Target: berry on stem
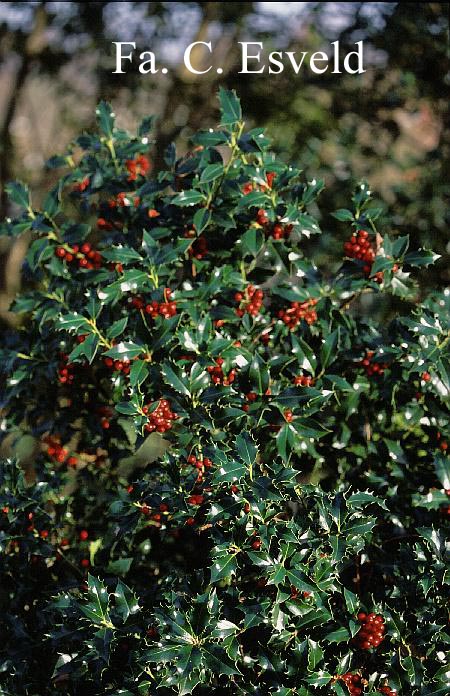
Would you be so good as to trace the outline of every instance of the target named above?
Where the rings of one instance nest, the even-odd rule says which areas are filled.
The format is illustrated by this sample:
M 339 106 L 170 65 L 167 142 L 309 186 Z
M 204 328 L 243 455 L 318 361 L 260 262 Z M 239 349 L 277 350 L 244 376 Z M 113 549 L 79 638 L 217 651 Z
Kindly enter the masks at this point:
M 385 623 L 383 617 L 372 612 L 368 614 L 360 611 L 357 616 L 359 622 L 362 624 L 360 629 L 353 639 L 353 642 L 358 649 L 367 650 L 378 647 L 384 639 L 385 635 Z
M 172 422 L 178 418 L 178 415 L 172 411 L 169 401 L 161 398 L 156 407 L 153 411 L 149 412 L 150 410 L 151 404 L 145 405 L 142 410 L 145 415 L 147 415 L 148 421 L 145 425 L 144 428 L 146 432 L 155 432 L 163 433 L 172 428 Z
M 295 328 L 301 320 L 305 320 L 309 326 L 317 321 L 317 314 L 314 308 L 319 301 L 316 299 L 311 298 L 303 302 L 291 302 L 289 309 L 279 309 L 278 316 L 286 325 L 291 331 Z

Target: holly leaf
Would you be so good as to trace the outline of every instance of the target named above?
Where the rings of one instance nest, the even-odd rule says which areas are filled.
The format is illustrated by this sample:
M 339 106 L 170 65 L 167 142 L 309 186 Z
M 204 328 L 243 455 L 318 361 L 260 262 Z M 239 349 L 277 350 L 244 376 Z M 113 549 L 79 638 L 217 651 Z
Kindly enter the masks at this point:
M 122 341 L 104 353 L 103 352 L 103 356 L 111 357 L 111 358 L 119 360 L 127 360 L 129 361 L 145 352 L 145 347 L 137 344 L 131 341 Z
M 434 464 L 436 475 L 442 486 L 446 490 L 450 490 L 450 458 L 439 452 L 435 457 Z
M 242 114 L 240 102 L 235 91 L 226 90 L 220 87 L 219 92 L 219 98 L 221 114 L 221 125 L 228 126 L 232 126 L 241 120 Z
M 111 105 L 105 101 L 101 101 L 96 109 L 96 113 L 98 125 L 103 134 L 109 138 L 111 138 L 113 133 L 114 127 L 115 116 L 112 109 Z
M 5 188 L 6 192 L 8 195 L 9 199 L 15 203 L 22 208 L 29 209 L 31 208 L 31 204 L 30 193 L 27 185 L 17 181 L 15 181 L 7 184 Z
M 170 364 L 164 363 L 161 371 L 164 379 L 166 383 L 173 387 L 177 392 L 185 396 L 191 397 L 191 393 L 188 388 L 187 384 L 188 384 L 187 376 L 183 376 L 180 372 L 175 370 Z
M 187 207 L 196 205 L 202 203 L 206 202 L 206 198 L 204 194 L 196 190 L 186 190 L 188 191 L 183 191 L 172 199 L 172 204 L 181 207 Z
M 134 615 L 140 611 L 138 600 L 133 591 L 119 579 L 114 595 L 115 599 L 115 610 L 120 616 L 123 622 L 125 623 L 129 617 Z
M 236 572 L 237 566 L 236 553 L 231 553 L 225 550 L 219 555 L 215 556 L 211 568 L 211 583 L 215 583 L 223 578 L 231 575 Z
M 149 370 L 146 362 L 141 360 L 137 360 L 133 362 L 130 371 L 130 385 L 133 387 L 140 385 L 145 381 L 149 374 Z
M 248 432 L 244 432 L 238 436 L 236 440 L 236 447 L 239 458 L 250 468 L 256 460 L 257 451 L 258 451 L 249 433 Z
M 222 164 L 212 164 L 207 166 L 202 172 L 200 178 L 200 183 L 204 184 L 205 183 L 209 183 L 221 177 L 223 173 L 224 169 Z
M 333 217 L 340 221 L 348 221 L 350 222 L 354 220 L 354 216 L 352 212 L 350 210 L 346 209 L 339 209 L 332 213 Z

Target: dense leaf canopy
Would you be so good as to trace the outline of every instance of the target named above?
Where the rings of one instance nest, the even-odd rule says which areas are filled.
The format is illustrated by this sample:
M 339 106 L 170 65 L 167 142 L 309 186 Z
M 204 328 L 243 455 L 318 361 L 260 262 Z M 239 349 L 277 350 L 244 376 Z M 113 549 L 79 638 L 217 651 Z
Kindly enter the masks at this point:
M 65 170 L 38 210 L 25 184 L 10 183 L 9 192 L 18 214 L 3 224 L 2 233 L 15 236 L 29 230 L 33 237 L 24 268 L 28 288 L 13 303 L 21 325 L 2 350 L 4 435 L 15 441 L 19 463 L 9 460 L 1 466 L 2 639 L 1 693 L 28 694 L 206 694 L 381 694 L 446 694 L 445 648 L 448 622 L 445 600 L 448 575 L 442 526 L 449 511 L 450 292 L 420 297 L 415 280 L 416 268 L 434 263 L 438 256 L 428 249 L 409 249 L 409 239 L 386 229 L 367 183 L 360 183 L 347 207 L 334 214 L 349 236 L 338 272 L 323 274 L 304 252 L 304 241 L 321 232 L 314 214 L 324 182 L 304 179 L 300 170 L 275 159 L 262 129 L 246 131 L 235 92 L 220 90 L 220 127 L 195 134 L 190 152 L 181 157 L 169 146 L 164 170 L 153 176 L 147 156 L 153 119 L 145 119 L 134 138 L 116 127 L 111 107 L 102 102 L 97 109 L 98 132 L 81 135 L 64 155 L 52 158 L 48 166 Z M 360 310 L 369 296 L 380 306 L 394 296 L 401 311 L 383 325 Z M 32 440 L 36 455 L 27 467 L 20 447 Z

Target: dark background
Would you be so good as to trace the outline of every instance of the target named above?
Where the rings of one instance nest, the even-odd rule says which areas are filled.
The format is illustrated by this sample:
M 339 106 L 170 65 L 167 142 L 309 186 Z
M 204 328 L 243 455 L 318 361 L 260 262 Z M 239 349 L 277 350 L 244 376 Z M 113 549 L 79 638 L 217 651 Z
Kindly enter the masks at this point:
M 348 206 L 353 183 L 365 177 L 387 212 L 381 231 L 411 235 L 414 246 L 431 247 L 443 256 L 435 270 L 422 276 L 422 288 L 449 284 L 448 175 L 449 136 L 446 127 L 448 92 L 448 3 L 308 2 L 263 3 L 249 2 L 1 2 L 0 7 L 0 154 L 1 218 L 9 213 L 4 191 L 5 182 L 17 177 L 29 182 L 37 205 L 56 174 L 45 171 L 45 159 L 64 147 L 77 132 L 94 127 L 95 103 L 102 98 L 112 102 L 121 127 L 133 128 L 145 114 L 159 116 L 151 155 L 157 168 L 166 144 L 174 139 L 182 152 L 187 149 L 191 132 L 217 123 L 217 85 L 237 89 L 248 126 L 265 126 L 280 156 L 300 164 L 308 177 L 324 177 L 327 187 L 321 198 L 320 221 L 325 234 L 313 241 L 317 260 L 324 269 L 335 269 L 342 256 L 342 243 L 350 230 L 329 215 L 333 209 Z M 278 76 L 240 75 L 240 41 L 264 41 L 265 50 L 330 50 L 330 41 L 340 40 L 343 51 L 353 50 L 355 41 L 364 40 L 365 75 L 317 75 L 306 69 L 296 76 L 290 69 Z M 0 252 L 3 268 L 0 296 L 0 321 L 9 325 L 15 320 L 6 309 L 20 285 L 20 267 L 29 240 L 25 237 L 13 243 L 0 239 Z M 114 50 L 111 41 L 136 41 L 139 50 L 152 50 L 170 69 L 169 75 L 143 76 L 135 69 L 123 75 L 114 75 Z M 181 63 L 185 46 L 197 40 L 213 41 L 214 59 L 225 71 L 198 77 L 189 73 Z

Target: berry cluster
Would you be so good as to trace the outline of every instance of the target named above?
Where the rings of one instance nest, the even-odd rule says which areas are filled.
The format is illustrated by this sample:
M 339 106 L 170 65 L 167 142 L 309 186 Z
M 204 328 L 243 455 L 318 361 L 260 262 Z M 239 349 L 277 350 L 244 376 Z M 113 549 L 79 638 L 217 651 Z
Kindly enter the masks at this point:
M 374 351 L 366 350 L 365 357 L 361 360 L 359 364 L 364 367 L 367 376 L 371 377 L 375 375 L 383 376 L 384 370 L 388 367 L 387 363 L 382 363 L 374 360 L 375 355 Z
M 286 421 L 286 422 L 291 423 L 294 417 L 294 416 L 293 412 L 289 409 L 286 409 L 283 414 Z
M 240 307 L 235 310 L 238 317 L 243 317 L 245 313 L 247 313 L 254 317 L 258 315 L 263 302 L 264 294 L 262 290 L 256 288 L 252 285 L 248 285 L 244 292 L 236 292 L 234 297 L 235 301 L 239 303 Z
M 363 612 L 359 612 L 357 618 L 362 625 L 359 631 L 353 639 L 356 647 L 363 650 L 367 650 L 378 647 L 384 639 L 385 635 L 385 631 L 384 618 L 380 615 L 373 613 L 367 614 Z
M 300 597 L 304 599 L 306 599 L 311 596 L 312 593 L 309 591 L 301 591 L 297 589 L 294 585 L 291 585 L 290 590 L 290 599 L 292 600 L 296 600 Z
M 222 366 L 224 362 L 223 358 L 220 357 L 216 359 L 216 366 L 209 366 L 206 368 L 211 377 L 212 382 L 216 385 L 230 386 L 234 382 L 236 375 L 236 369 L 231 369 L 227 376 L 223 371 Z
M 271 330 L 272 329 L 268 329 L 263 332 L 259 337 L 259 339 L 263 345 L 264 346 L 268 346 L 272 337 Z
M 207 255 L 209 250 L 207 240 L 205 236 L 200 236 L 195 240 L 191 246 L 188 251 L 190 256 L 192 256 L 199 260 L 200 260 Z
M 196 234 L 195 229 L 188 229 L 184 234 L 184 238 L 192 238 L 193 242 L 188 250 L 189 256 L 201 260 L 208 252 L 208 246 L 206 237 L 202 235 L 196 238 Z
M 275 240 L 287 239 L 289 238 L 293 228 L 293 224 L 282 225 L 281 223 L 277 222 L 270 228 L 267 230 L 266 228 L 266 235 L 271 237 Z
M 138 196 L 132 197 L 128 194 L 124 192 L 119 192 L 115 199 L 111 199 L 108 201 L 108 205 L 110 208 L 121 207 L 132 207 L 130 206 L 138 207 L 140 204 L 140 199 Z
M 436 438 L 439 442 L 439 446 L 442 452 L 446 452 L 448 449 L 448 443 L 446 440 L 442 440 L 442 435 L 439 431 L 436 435 Z
M 266 173 L 266 178 L 267 186 L 268 188 L 272 188 L 274 179 L 276 178 L 276 173 L 271 171 L 270 171 Z
M 75 466 L 78 461 L 77 457 L 70 455 L 69 457 L 69 450 L 62 445 L 59 436 L 54 436 L 48 435 L 43 438 L 43 442 L 47 448 L 47 455 L 54 461 L 60 463 L 66 463 L 70 466 Z
M 100 253 L 92 248 L 89 243 L 85 243 L 80 246 L 76 244 L 71 247 L 67 245 L 65 246 L 60 246 L 55 249 L 55 256 L 61 259 L 68 264 L 77 263 L 80 269 L 91 270 L 99 270 L 102 266 L 102 257 Z
M 146 504 L 144 503 L 141 507 L 141 513 L 152 520 L 153 526 L 160 527 L 163 516 L 168 514 L 169 509 L 167 503 L 161 503 L 155 511 Z
M 268 188 L 272 189 L 273 182 L 276 177 L 276 172 L 266 172 L 266 183 L 262 183 L 258 186 L 250 181 L 246 182 L 242 187 L 242 191 L 244 195 L 247 195 L 253 191 L 258 189 L 263 191 Z
M 144 414 L 148 416 L 148 421 L 145 425 L 144 428 L 146 432 L 152 432 L 156 431 L 160 433 L 163 433 L 172 428 L 172 421 L 176 420 L 179 416 L 174 412 L 172 412 L 169 401 L 165 399 L 160 399 L 155 409 L 150 412 L 153 404 L 145 405 L 142 410 Z
M 344 682 L 347 687 L 350 694 L 354 696 L 358 696 L 363 693 L 361 678 L 359 674 L 346 673 L 338 677 L 338 679 Z
M 136 181 L 139 175 L 144 176 L 147 174 L 150 169 L 150 162 L 148 158 L 144 155 L 140 155 L 135 158 L 126 161 L 126 167 L 129 173 L 128 181 Z
M 358 260 L 363 262 L 363 272 L 367 277 L 371 277 L 372 266 L 376 256 L 376 252 L 371 243 L 369 237 L 369 233 L 365 230 L 360 230 L 355 234 L 353 234 L 349 241 L 344 243 L 344 251 L 347 257 Z M 373 276 L 375 281 L 379 283 L 383 282 L 383 272 L 379 271 Z M 398 271 L 398 265 L 394 264 L 392 269 L 394 273 Z
M 113 409 L 107 406 L 103 405 L 97 407 L 97 413 L 101 419 L 100 423 L 102 428 L 106 430 L 110 428 L 110 420 L 114 413 Z
M 395 689 L 391 689 L 388 685 L 381 687 L 377 690 L 381 693 L 386 695 L 384 696 L 397 696 L 397 692 Z
M 355 234 L 353 234 L 349 241 L 344 243 L 344 251 L 347 257 L 350 258 L 363 261 L 364 265 L 363 269 L 365 274 L 369 276 L 371 271 L 372 265 L 375 259 L 376 253 L 369 239 L 369 233 L 365 230 L 360 230 Z
M 317 314 L 314 309 L 319 300 L 311 298 L 303 302 L 296 302 L 298 301 L 291 302 L 291 308 L 279 310 L 278 317 L 289 327 L 292 331 L 303 318 L 309 326 L 317 320 Z
M 301 375 L 294 376 L 293 380 L 292 381 L 295 386 L 304 386 L 308 387 L 313 386 L 315 381 L 313 377 L 308 375 L 301 374 Z
M 256 221 L 259 225 L 264 226 L 268 225 L 270 221 L 269 220 L 267 213 L 264 209 L 258 209 L 256 217 Z
M 146 632 L 147 637 L 152 640 L 155 640 L 159 638 L 159 634 L 157 628 L 153 626 L 149 626 Z
M 191 465 L 197 469 L 197 482 L 200 483 L 202 482 L 205 474 L 205 469 L 209 469 L 213 464 L 212 460 L 207 457 L 202 457 L 198 458 L 193 454 L 188 456 L 187 463 Z
M 253 182 L 249 181 L 242 185 L 242 193 L 245 195 L 247 195 L 253 191 L 255 187 L 254 186 Z
M 90 182 L 89 177 L 85 177 L 81 182 L 76 183 L 73 187 L 73 191 L 76 192 L 82 192 L 88 187 Z
M 130 371 L 130 363 L 129 359 L 125 358 L 121 360 L 115 360 L 110 357 L 105 357 L 103 361 L 106 367 L 111 370 L 121 372 L 125 375 L 129 375 Z
M 204 503 L 204 496 L 201 494 L 193 494 L 187 498 L 187 503 L 190 505 L 198 506 Z M 191 525 L 194 521 L 194 519 L 192 522 L 187 522 Z
M 58 366 L 58 380 L 60 384 L 72 385 L 75 378 L 75 371 L 76 367 L 75 364 L 68 362 L 68 354 L 62 353 L 61 355 L 61 359 Z
M 165 301 L 160 303 L 156 301 L 152 301 L 147 304 L 141 296 L 135 296 L 129 300 L 131 306 L 139 311 L 143 311 L 154 319 L 159 316 L 167 319 L 168 318 L 176 315 L 177 311 L 176 303 L 170 300 L 172 293 L 171 288 L 165 288 L 164 293 Z
M 288 239 L 293 229 L 293 224 L 282 225 L 281 222 L 270 223 L 269 219 L 265 210 L 263 209 L 259 209 L 256 218 L 256 222 L 263 227 L 266 237 L 271 237 L 275 240 Z
M 97 220 L 97 226 L 99 230 L 106 231 L 110 231 L 114 228 L 113 227 L 112 223 L 100 216 Z

